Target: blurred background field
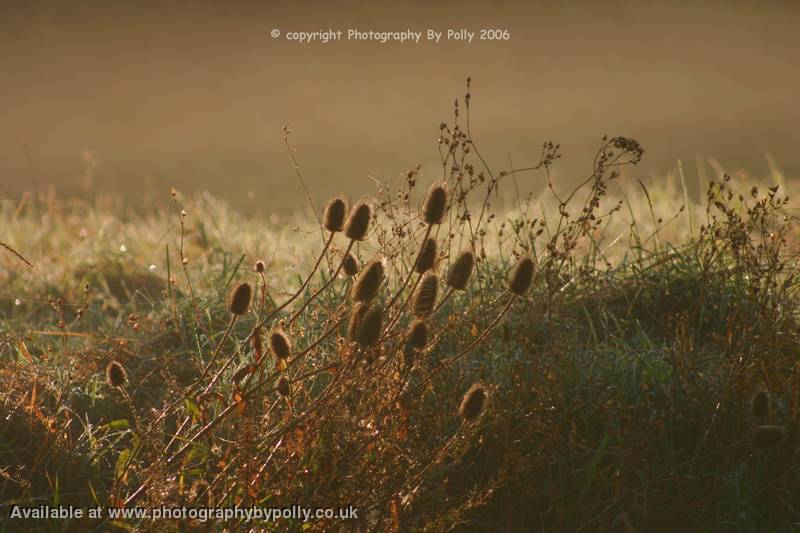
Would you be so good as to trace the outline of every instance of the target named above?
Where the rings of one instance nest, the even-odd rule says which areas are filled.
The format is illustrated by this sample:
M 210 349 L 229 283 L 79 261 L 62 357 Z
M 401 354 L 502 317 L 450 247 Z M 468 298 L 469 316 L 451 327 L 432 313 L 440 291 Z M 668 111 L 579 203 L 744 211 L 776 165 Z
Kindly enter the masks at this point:
M 129 204 L 148 205 L 142 191 L 175 186 L 189 194 L 206 189 L 243 212 L 292 212 L 305 203 L 282 139 L 284 124 L 291 123 L 293 143 L 310 189 L 318 201 L 339 190 L 355 195 L 372 185 L 368 176 L 383 178 L 422 164 L 426 179 L 436 179 L 438 124 L 470 74 L 477 103 L 472 117 L 477 139 L 492 166 L 525 165 L 545 139 L 559 142 L 567 158 L 553 171 L 564 187 L 578 182 L 600 134 L 631 136 L 649 150 L 636 175 L 645 181 L 666 175 L 682 159 L 690 194 L 697 199 L 702 193 L 696 162 L 713 157 L 729 172 L 770 173 L 768 155 L 791 178 L 800 173 L 797 93 L 800 88 L 800 49 L 795 34 L 800 5 L 790 1 L 637 2 L 630 0 L 559 2 L 409 2 L 398 4 L 306 2 L 301 9 L 291 2 L 180 3 L 26 2 L 11 0 L 0 5 L 0 65 L 4 74 L 0 90 L 0 194 L 18 196 L 22 191 L 54 184 L 63 196 L 125 193 Z M 387 31 L 462 28 L 509 28 L 509 42 L 390 44 L 354 42 L 302 45 L 268 37 L 270 29 L 309 31 L 352 28 Z M 524 193 L 542 191 L 544 180 L 533 175 L 519 183 Z

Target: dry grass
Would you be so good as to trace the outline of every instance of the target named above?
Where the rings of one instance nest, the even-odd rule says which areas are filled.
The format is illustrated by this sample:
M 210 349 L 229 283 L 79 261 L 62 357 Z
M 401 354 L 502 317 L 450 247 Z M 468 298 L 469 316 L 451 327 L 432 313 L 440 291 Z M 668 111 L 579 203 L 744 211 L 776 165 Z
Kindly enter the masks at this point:
M 0 255 L 0 416 L 0 502 L 120 506 L 356 506 L 360 517 L 343 527 L 367 530 L 641 530 L 776 529 L 798 522 L 798 374 L 796 217 L 778 190 L 719 177 L 710 180 L 704 201 L 691 202 L 678 176 L 646 188 L 619 174 L 640 160 L 641 148 L 629 138 L 604 139 L 582 187 L 562 192 L 555 183 L 539 198 L 516 198 L 512 210 L 492 209 L 498 190 L 531 171 L 547 175 L 560 156 L 558 146 L 546 142 L 535 168 L 490 171 L 470 138 L 467 97 L 450 125 L 441 126 L 442 191 L 424 194 L 417 169 L 396 183 L 379 183 L 369 210 L 356 203 L 348 221 L 338 207 L 325 210 L 325 228 L 300 216 L 295 222 L 245 219 L 207 195 L 188 200 L 176 192 L 164 213 L 144 216 L 126 213 L 118 201 L 102 200 L 93 205 L 30 196 L 20 203 L 2 203 L 3 241 L 34 263 L 32 270 L 10 254 Z M 466 250 L 475 253 L 476 264 L 465 290 L 450 281 L 451 264 Z M 373 274 L 353 277 L 341 267 L 348 253 Z M 111 527 L 107 522 L 68 524 L 52 521 L 49 529 Z M 176 524 L 131 521 L 116 526 L 151 530 Z M 322 531 L 342 526 L 337 520 L 318 520 L 306 526 Z M 215 529 L 248 527 L 254 524 L 218 523 Z M 301 525 L 286 521 L 269 527 L 292 530 Z M 750 401 L 760 389 L 768 400 Z

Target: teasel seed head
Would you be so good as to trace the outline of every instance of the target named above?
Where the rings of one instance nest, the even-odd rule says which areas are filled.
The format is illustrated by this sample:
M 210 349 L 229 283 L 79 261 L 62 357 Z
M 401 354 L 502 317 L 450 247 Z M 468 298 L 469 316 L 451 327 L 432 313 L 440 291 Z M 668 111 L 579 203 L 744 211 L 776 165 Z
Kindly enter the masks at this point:
M 271 333 L 269 343 L 270 341 L 270 348 L 277 358 L 281 359 L 285 359 L 291 356 L 292 347 L 290 339 L 284 331 L 277 329 Z
M 429 189 L 423 202 L 422 209 L 422 218 L 428 224 L 440 224 L 444 217 L 446 210 L 448 197 L 446 188 L 442 184 L 434 183 Z
M 382 330 L 383 322 L 383 310 L 378 306 L 370 306 L 363 315 L 355 330 L 355 339 L 357 343 L 365 347 L 372 347 L 379 341 Z
M 111 361 L 106 368 L 106 380 L 109 386 L 117 388 L 124 386 L 124 385 L 127 380 L 127 374 L 122 364 L 116 361 Z
M 433 268 L 436 259 L 437 249 L 437 241 L 433 238 L 428 238 L 423 244 L 419 254 L 415 268 L 416 272 L 422 274 Z
M 256 261 L 253 268 L 256 273 L 264 273 L 265 271 L 265 264 L 263 260 L 260 260 Z
M 346 275 L 351 277 L 354 276 L 358 273 L 360 266 L 359 262 L 356 256 L 352 253 L 348 252 L 342 260 L 342 269 Z
M 482 413 L 486 406 L 488 398 L 488 391 L 484 384 L 476 383 L 470 387 L 463 397 L 460 405 L 458 411 L 459 416 L 466 421 L 472 421 L 477 419 Z
M 421 349 L 425 347 L 428 341 L 428 327 L 426 321 L 416 318 L 408 328 L 406 340 L 410 346 L 416 349 Z
M 412 301 L 412 311 L 415 316 L 422 317 L 429 315 L 433 310 L 436 303 L 438 291 L 438 277 L 434 274 L 429 272 L 424 275 L 416 289 Z
M 228 306 L 229 311 L 233 314 L 239 316 L 246 314 L 250 306 L 252 295 L 252 288 L 250 284 L 246 282 L 243 282 L 232 289 L 229 297 Z
M 352 240 L 361 241 L 366 238 L 372 216 L 372 207 L 366 199 L 362 199 L 352 208 L 345 224 L 344 232 L 346 237 Z
M 373 260 L 361 270 L 351 290 L 351 297 L 352 301 L 369 302 L 377 295 L 384 278 L 384 266 L 382 261 L 378 260 Z
M 361 321 L 364 315 L 369 308 L 369 304 L 362 302 L 357 302 L 352 308 L 349 319 L 347 329 L 347 339 L 355 341 L 356 339 L 356 332 Z
M 281 376 L 278 380 L 277 386 L 276 388 L 280 395 L 287 397 L 291 394 L 291 388 L 289 380 L 286 376 Z
M 531 258 L 526 256 L 526 257 L 521 258 L 513 268 L 509 277 L 509 290 L 516 295 L 523 296 L 528 290 L 532 281 L 535 268 L 535 264 Z
M 256 360 L 260 360 L 263 356 L 263 340 L 260 327 L 256 327 L 253 329 L 252 340 L 252 345 Z
M 329 232 L 334 233 L 342 231 L 347 213 L 347 202 L 341 197 L 333 197 L 326 203 L 323 213 L 323 225 Z
M 778 445 L 783 439 L 785 433 L 783 426 L 773 425 L 763 425 L 756 428 L 753 432 L 751 439 L 752 444 L 755 448 L 762 449 L 767 449 Z
M 753 396 L 751 404 L 751 411 L 754 417 L 763 418 L 767 416 L 769 412 L 771 403 L 771 398 L 769 392 L 765 389 L 761 389 Z
M 468 284 L 474 268 L 474 254 L 467 250 L 458 255 L 450 268 L 446 282 L 446 284 L 455 290 L 464 290 Z

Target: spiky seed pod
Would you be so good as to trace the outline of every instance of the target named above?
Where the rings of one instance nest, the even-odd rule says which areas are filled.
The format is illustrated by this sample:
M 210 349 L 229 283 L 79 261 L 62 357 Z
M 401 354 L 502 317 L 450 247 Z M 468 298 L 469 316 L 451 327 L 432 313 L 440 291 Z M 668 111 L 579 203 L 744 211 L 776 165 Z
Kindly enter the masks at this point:
M 323 213 L 323 225 L 329 232 L 334 233 L 342 231 L 347 211 L 347 204 L 343 198 L 339 197 L 334 197 L 329 200 L 325 206 Z
M 368 303 L 361 302 L 357 302 L 351 311 L 347 329 L 347 339 L 355 341 L 356 339 L 356 332 L 359 325 L 369 307 Z
M 383 263 L 379 260 L 373 260 L 361 270 L 351 290 L 351 297 L 352 301 L 369 302 L 377 295 L 384 277 L 384 268 Z
M 345 224 L 344 232 L 346 237 L 352 240 L 361 241 L 366 238 L 372 216 L 372 206 L 365 200 L 360 200 L 352 209 Z
M 288 378 L 285 376 L 281 376 L 278 381 L 277 386 L 277 390 L 282 396 L 287 397 L 291 394 L 291 387 Z
M 123 386 L 127 379 L 127 374 L 122 364 L 116 361 L 111 361 L 106 368 L 106 380 L 109 386 L 117 388 Z
M 278 359 L 286 359 L 291 355 L 292 347 L 291 341 L 288 335 L 282 330 L 278 329 L 271 333 L 269 341 L 271 350 Z
M 772 448 L 780 443 L 784 436 L 784 429 L 782 426 L 774 425 L 763 425 L 756 428 L 753 432 L 751 439 L 752 444 L 755 448 L 762 449 Z
M 383 322 L 383 314 L 382 309 L 378 306 L 371 306 L 366 311 L 356 327 L 355 334 L 355 340 L 361 345 L 367 347 L 372 347 L 379 341 L 382 330 Z
M 412 313 L 418 317 L 423 317 L 429 315 L 433 310 L 436 303 L 438 291 L 438 277 L 434 274 L 428 273 L 424 275 L 416 289 L 412 301 Z
M 256 360 L 260 360 L 263 356 L 263 341 L 261 333 L 261 328 L 257 327 L 253 331 L 252 338 L 252 342 L 253 350 L 256 356 Z
M 447 206 L 447 192 L 445 188 L 442 184 L 435 183 L 429 189 L 423 202 L 422 209 L 422 218 L 428 224 L 440 224 L 444 217 Z
M 408 328 L 407 337 L 407 343 L 412 347 L 418 349 L 424 348 L 428 341 L 428 327 L 426 321 L 417 318 Z
M 468 284 L 474 268 L 474 254 L 470 251 L 465 251 L 457 256 L 450 268 L 446 282 L 446 284 L 455 290 L 464 290 Z
M 257 261 L 256 261 L 253 268 L 256 273 L 264 273 L 265 271 L 265 265 L 264 261 L 260 260 L 259 260 Z
M 484 410 L 488 399 L 488 392 L 485 386 L 479 382 L 470 387 L 463 397 L 460 405 L 458 411 L 460 417 L 467 421 L 472 421 L 478 418 Z
M 437 251 L 437 241 L 433 238 L 428 238 L 424 243 L 420 251 L 415 267 L 416 272 L 420 273 L 424 273 L 434 267 Z
M 228 302 L 228 309 L 232 314 L 240 316 L 246 314 L 250 306 L 252 295 L 252 288 L 249 283 L 243 282 L 232 289 Z
M 535 265 L 532 259 L 528 256 L 521 258 L 513 268 L 509 277 L 509 290 L 516 295 L 521 296 L 525 294 L 530 287 L 533 277 Z
M 753 397 L 751 404 L 751 409 L 753 416 L 761 418 L 767 416 L 770 408 L 771 400 L 769 392 L 763 389 L 757 392 Z
M 360 266 L 358 259 L 352 253 L 348 253 L 342 260 L 342 269 L 346 275 L 351 277 L 356 275 L 358 273 Z

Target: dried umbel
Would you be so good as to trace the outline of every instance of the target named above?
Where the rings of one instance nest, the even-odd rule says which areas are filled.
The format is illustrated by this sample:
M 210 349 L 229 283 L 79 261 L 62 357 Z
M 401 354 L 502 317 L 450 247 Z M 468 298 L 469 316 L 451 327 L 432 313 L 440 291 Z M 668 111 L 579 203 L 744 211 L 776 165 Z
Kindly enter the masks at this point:
M 278 359 L 285 359 L 290 357 L 292 348 L 290 339 L 284 331 L 280 330 L 276 330 L 271 333 L 269 341 L 271 350 Z
M 531 258 L 526 256 L 526 257 L 521 258 L 513 268 L 509 277 L 509 289 L 514 295 L 523 296 L 528 290 L 532 281 L 535 268 L 535 264 Z
M 751 409 L 753 416 L 761 418 L 766 417 L 769 412 L 771 401 L 770 395 L 767 390 L 761 389 L 753 396 L 751 404 Z
M 356 275 L 359 271 L 360 265 L 358 260 L 354 254 L 348 252 L 342 260 L 342 269 L 346 275 L 351 277 Z
M 249 283 L 243 282 L 232 289 L 228 302 L 228 310 L 233 314 L 239 316 L 246 314 L 250 306 L 252 295 L 252 288 Z
M 282 396 L 287 397 L 291 394 L 291 388 L 289 380 L 286 376 L 281 376 L 278 381 L 276 386 L 277 390 Z
M 784 429 L 782 426 L 774 425 L 763 425 L 756 428 L 753 432 L 751 439 L 752 444 L 755 448 L 762 449 L 767 449 L 778 445 L 783 440 L 784 434 Z
M 441 184 L 433 184 L 429 189 L 423 202 L 422 209 L 422 218 L 428 224 L 440 224 L 442 221 L 446 212 L 448 196 L 445 187 Z
M 367 347 L 375 346 L 380 338 L 383 325 L 383 314 L 382 309 L 378 306 L 371 306 L 366 311 L 361 319 L 358 323 L 355 330 L 355 341 L 362 346 Z
M 438 277 L 432 273 L 428 273 L 424 275 L 416 289 L 412 301 L 412 313 L 418 317 L 423 317 L 429 315 L 434 309 L 436 303 L 438 290 Z
M 256 261 L 253 268 L 256 273 L 264 273 L 265 271 L 265 265 L 264 261 L 260 260 L 259 260 L 257 261 Z
M 424 273 L 433 268 L 436 259 L 437 249 L 437 241 L 433 238 L 428 238 L 423 244 L 418 257 L 415 267 L 416 272 L 420 273 Z
M 369 304 L 362 302 L 358 302 L 353 306 L 348 323 L 347 330 L 347 339 L 355 341 L 356 339 L 356 332 L 360 323 L 369 307 Z
M 347 203 L 342 197 L 334 197 L 329 200 L 325 206 L 323 213 L 323 225 L 329 232 L 334 233 L 342 231 L 347 211 Z
M 428 327 L 426 321 L 417 318 L 408 328 L 406 340 L 408 344 L 413 348 L 418 349 L 424 348 L 428 341 Z
M 456 290 L 464 290 L 468 284 L 474 268 L 474 254 L 470 251 L 465 251 L 459 254 L 451 266 L 446 281 L 447 285 Z
M 123 366 L 118 361 L 111 361 L 106 368 L 106 380 L 109 386 L 117 388 L 124 386 L 124 385 L 127 380 L 127 374 Z
M 352 240 L 361 241 L 366 238 L 372 216 L 372 207 L 367 201 L 362 199 L 353 207 L 347 219 L 344 230 L 345 236 Z
M 482 413 L 486 406 L 488 398 L 488 391 L 484 384 L 476 383 L 465 393 L 458 410 L 459 417 L 467 421 L 472 421 L 478 418 Z
M 361 302 L 369 302 L 377 295 L 384 278 L 384 264 L 379 260 L 373 260 L 361 270 L 351 290 L 351 300 Z

